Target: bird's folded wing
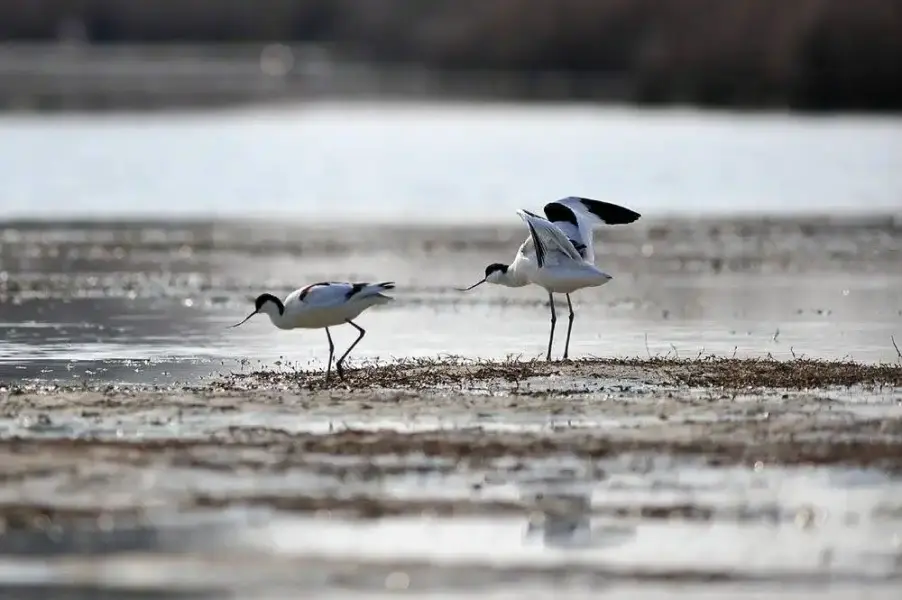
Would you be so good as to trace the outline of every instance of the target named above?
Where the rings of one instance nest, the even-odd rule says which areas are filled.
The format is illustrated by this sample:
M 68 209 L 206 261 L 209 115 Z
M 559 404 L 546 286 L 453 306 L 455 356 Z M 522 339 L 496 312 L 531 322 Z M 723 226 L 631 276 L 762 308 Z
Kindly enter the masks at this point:
M 525 210 L 518 210 L 517 214 L 527 223 L 535 246 L 538 265 L 543 266 L 549 253 L 560 253 L 572 260 L 581 262 L 583 259 L 579 253 L 564 233 L 551 222 Z
M 320 307 L 337 306 L 344 303 L 348 294 L 352 289 L 352 284 L 341 282 L 333 282 L 325 284 L 318 284 L 308 290 L 306 295 L 302 299 L 304 304 L 311 307 Z

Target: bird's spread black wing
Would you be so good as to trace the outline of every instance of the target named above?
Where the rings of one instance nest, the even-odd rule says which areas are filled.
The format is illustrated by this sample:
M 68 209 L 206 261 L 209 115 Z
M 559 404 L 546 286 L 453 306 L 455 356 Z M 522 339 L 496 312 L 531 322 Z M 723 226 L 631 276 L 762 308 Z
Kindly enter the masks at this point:
M 628 208 L 611 203 L 575 196 L 571 196 L 558 201 L 549 203 L 544 208 L 545 214 L 550 222 L 566 221 L 578 226 L 577 220 L 571 206 L 582 212 L 587 213 L 603 223 L 609 225 L 620 225 L 633 223 L 640 218 L 640 214 Z
M 583 259 L 594 262 L 593 234 L 594 225 L 600 223 L 611 225 L 616 225 L 632 223 L 640 217 L 639 213 L 618 205 L 606 202 L 574 196 L 570 196 L 544 205 L 544 212 L 547 219 L 563 232 Z
M 544 213 L 549 221 L 556 224 L 565 223 L 578 227 L 579 223 L 573 210 L 567 205 L 556 202 L 552 202 L 544 205 Z

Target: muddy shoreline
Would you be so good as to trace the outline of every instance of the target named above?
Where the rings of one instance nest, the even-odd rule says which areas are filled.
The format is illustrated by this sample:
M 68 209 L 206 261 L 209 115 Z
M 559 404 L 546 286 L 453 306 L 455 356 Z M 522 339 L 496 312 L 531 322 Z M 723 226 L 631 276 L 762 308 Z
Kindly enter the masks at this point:
M 0 441 L 2 480 L 8 484 L 62 472 L 78 479 L 79 465 L 104 464 L 127 468 L 151 466 L 236 474 L 276 474 L 304 470 L 340 479 L 373 480 L 409 472 L 446 473 L 462 470 L 478 473 L 500 462 L 513 471 L 524 468 L 523 461 L 561 458 L 588 462 L 625 456 L 640 461 L 663 455 L 717 467 L 855 466 L 897 473 L 902 470 L 902 364 L 864 365 L 848 362 L 713 359 L 658 359 L 501 362 L 456 360 L 410 361 L 351 370 L 347 380 L 326 388 L 321 374 L 266 372 L 235 373 L 204 387 L 167 388 L 4 385 L 1 416 L 24 424 Z M 528 513 L 537 507 L 531 503 L 411 500 L 295 494 L 221 494 L 202 492 L 178 495 L 178 510 L 260 505 L 279 510 L 375 517 L 429 511 L 444 515 L 504 512 Z M 8 528 L 30 523 L 94 519 L 103 514 L 138 513 L 141 506 L 126 502 L 115 510 L 86 506 L 80 509 L 13 503 L 0 504 Z M 209 425 L 180 433 L 166 430 L 201 413 L 208 416 Z M 661 514 L 694 518 L 707 511 L 703 506 L 660 508 Z M 53 435 L 75 422 L 97 424 L 76 435 Z M 242 414 L 271 414 L 270 424 L 241 423 Z M 653 516 L 659 509 L 639 506 L 640 514 Z M 143 433 L 136 438 L 126 432 L 139 424 Z

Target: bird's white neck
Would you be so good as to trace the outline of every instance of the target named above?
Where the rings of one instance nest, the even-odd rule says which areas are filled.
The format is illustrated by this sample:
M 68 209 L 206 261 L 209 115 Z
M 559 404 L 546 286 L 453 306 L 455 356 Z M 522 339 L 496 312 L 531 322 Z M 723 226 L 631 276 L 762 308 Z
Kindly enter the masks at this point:
M 492 283 L 509 287 L 522 287 L 528 285 L 529 281 L 522 269 L 518 269 L 517 261 L 515 259 L 514 263 L 509 266 L 506 272 L 502 273 L 499 272 L 493 279 Z
M 260 312 L 261 312 L 267 315 L 274 326 L 281 329 L 285 329 L 286 321 L 284 312 L 279 310 L 279 307 L 273 303 L 269 302 L 260 307 Z

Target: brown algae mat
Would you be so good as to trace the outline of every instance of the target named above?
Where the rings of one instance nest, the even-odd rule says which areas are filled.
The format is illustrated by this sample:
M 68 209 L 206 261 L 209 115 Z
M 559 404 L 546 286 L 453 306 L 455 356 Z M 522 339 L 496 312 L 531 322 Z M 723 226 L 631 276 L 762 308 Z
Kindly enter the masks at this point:
M 561 361 L 532 360 L 480 361 L 454 357 L 442 359 L 407 359 L 384 365 L 374 364 L 346 371 L 346 380 L 339 380 L 333 372 L 333 380 L 327 385 L 321 372 L 266 371 L 262 370 L 232 374 L 212 384 L 212 388 L 228 390 L 252 389 L 295 384 L 310 389 L 330 388 L 351 390 L 375 388 L 425 390 L 433 388 L 454 388 L 465 391 L 467 387 L 502 381 L 509 386 L 538 378 L 560 378 L 576 381 L 632 380 L 654 385 L 738 389 L 754 388 L 803 390 L 839 386 L 902 386 L 902 364 L 865 364 L 848 361 L 833 361 L 799 358 L 787 362 L 766 358 L 721 358 L 713 356 L 693 359 L 649 358 L 590 358 Z M 554 395 L 555 391 L 552 384 L 545 389 L 545 394 Z

